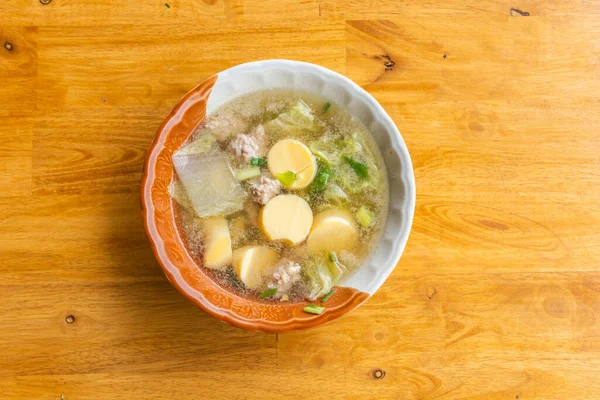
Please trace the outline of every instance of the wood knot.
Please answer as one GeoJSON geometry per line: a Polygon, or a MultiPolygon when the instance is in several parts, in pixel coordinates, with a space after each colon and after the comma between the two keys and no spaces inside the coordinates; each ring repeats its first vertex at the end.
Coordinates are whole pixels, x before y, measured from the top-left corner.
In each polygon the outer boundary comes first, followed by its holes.
{"type": "Polygon", "coordinates": [[[72,315],[68,315],[65,319],[65,321],[69,324],[71,324],[75,322],[75,317],[72,315]]]}
{"type": "Polygon", "coordinates": [[[384,378],[386,374],[384,370],[380,369],[375,369],[372,374],[373,378],[378,379],[382,379],[384,378]]]}
{"type": "Polygon", "coordinates": [[[51,0],[39,0],[41,4],[46,5],[50,4],[53,1],[51,0]]]}
{"type": "Polygon", "coordinates": [[[386,69],[386,70],[390,70],[395,66],[395,62],[393,61],[389,55],[386,54],[381,57],[387,61],[384,61],[384,65],[386,69]]]}
{"type": "Polygon", "coordinates": [[[13,51],[13,45],[9,42],[5,42],[4,44],[4,48],[8,51],[10,52],[13,51]]]}

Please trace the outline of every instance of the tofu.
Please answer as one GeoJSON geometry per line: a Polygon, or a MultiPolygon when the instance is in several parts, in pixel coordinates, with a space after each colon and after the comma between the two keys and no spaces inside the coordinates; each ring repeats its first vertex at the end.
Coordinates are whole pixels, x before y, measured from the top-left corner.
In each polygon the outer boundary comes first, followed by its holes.
{"type": "Polygon", "coordinates": [[[224,217],[211,217],[203,220],[202,227],[205,245],[203,258],[205,267],[213,269],[221,269],[231,264],[232,260],[232,246],[230,234],[227,222],[224,217]]]}
{"type": "Polygon", "coordinates": [[[304,241],[309,233],[313,222],[313,214],[311,209],[307,202],[298,196],[290,194],[284,194],[272,198],[262,209],[259,216],[259,226],[264,234],[271,240],[279,240],[292,245],[296,245],[304,241]]]}
{"type": "Polygon", "coordinates": [[[309,148],[299,141],[292,139],[284,139],[277,142],[270,150],[267,156],[267,160],[269,171],[276,177],[280,174],[290,171],[296,174],[296,180],[291,184],[285,186],[289,189],[301,189],[307,187],[313,180],[317,172],[317,163],[309,148]]]}
{"type": "Polygon", "coordinates": [[[257,290],[261,288],[265,271],[269,267],[279,260],[279,254],[274,250],[268,247],[262,246],[246,246],[233,251],[233,259],[232,263],[234,270],[239,278],[248,289],[257,290]]]}
{"type": "Polygon", "coordinates": [[[339,252],[345,250],[351,251],[357,243],[359,239],[359,232],[352,214],[348,210],[337,208],[330,208],[321,212],[315,216],[310,233],[307,240],[307,248],[309,252],[313,254],[335,252],[339,252]]]}

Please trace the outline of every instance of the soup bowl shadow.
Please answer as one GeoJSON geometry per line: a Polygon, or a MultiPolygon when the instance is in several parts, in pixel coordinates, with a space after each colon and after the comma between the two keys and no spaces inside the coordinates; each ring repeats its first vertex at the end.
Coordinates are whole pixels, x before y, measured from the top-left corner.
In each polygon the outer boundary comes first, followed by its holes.
{"type": "Polygon", "coordinates": [[[318,326],[340,317],[358,307],[379,289],[398,263],[407,241],[413,218],[415,203],[415,186],[413,170],[408,150],[396,126],[378,102],[364,90],[344,76],[314,64],[287,60],[267,60],[238,65],[209,78],[190,91],[171,112],[161,125],[147,153],[142,177],[141,200],[145,229],[153,251],[167,278],[191,302],[218,319],[241,328],[271,332],[282,332],[318,326]],[[193,259],[187,250],[176,226],[173,203],[167,189],[175,177],[172,155],[185,141],[206,116],[237,96],[270,88],[297,89],[317,94],[346,109],[363,123],[371,133],[383,156],[390,185],[390,206],[381,237],[370,255],[357,270],[342,280],[327,303],[325,312],[320,315],[308,314],[302,311],[308,302],[270,302],[244,297],[216,283],[193,259]]]}

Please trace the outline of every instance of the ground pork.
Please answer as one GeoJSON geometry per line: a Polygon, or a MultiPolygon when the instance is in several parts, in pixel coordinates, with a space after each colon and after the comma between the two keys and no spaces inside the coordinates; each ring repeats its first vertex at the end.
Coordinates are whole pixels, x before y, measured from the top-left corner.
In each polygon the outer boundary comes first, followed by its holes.
{"type": "Polygon", "coordinates": [[[280,298],[280,297],[289,295],[291,290],[294,285],[301,280],[301,266],[296,262],[286,259],[282,259],[275,267],[272,274],[272,282],[267,286],[270,288],[276,288],[277,290],[275,297],[280,298]]]}
{"type": "Polygon", "coordinates": [[[257,179],[252,181],[249,186],[250,191],[252,200],[257,203],[264,205],[272,198],[276,196],[281,190],[281,185],[279,181],[265,176],[261,176],[261,177],[257,179]]]}
{"type": "Polygon", "coordinates": [[[253,131],[248,134],[239,133],[230,143],[230,148],[233,154],[237,157],[241,157],[245,162],[249,162],[253,157],[260,157],[264,155],[266,151],[265,144],[266,141],[264,128],[259,124],[253,131]]]}
{"type": "Polygon", "coordinates": [[[224,110],[224,111],[208,116],[205,123],[205,128],[208,129],[217,140],[222,142],[227,140],[232,136],[247,129],[247,122],[236,113],[230,110],[224,110]]]}

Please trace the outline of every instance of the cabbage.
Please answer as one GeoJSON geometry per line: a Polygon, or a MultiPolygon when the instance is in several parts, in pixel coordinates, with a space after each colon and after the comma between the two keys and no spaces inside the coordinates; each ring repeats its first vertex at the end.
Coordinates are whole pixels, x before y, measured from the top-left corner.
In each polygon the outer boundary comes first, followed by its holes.
{"type": "Polygon", "coordinates": [[[380,172],[375,163],[375,157],[368,147],[363,144],[358,134],[354,133],[349,138],[334,140],[326,136],[316,141],[312,142],[309,146],[312,152],[319,155],[327,160],[333,165],[332,170],[332,179],[338,186],[325,192],[325,197],[329,196],[339,201],[344,199],[344,196],[335,196],[341,192],[345,192],[355,194],[371,189],[376,189],[381,181],[382,177],[380,172]],[[359,177],[357,168],[366,170],[359,177]]]}
{"type": "Polygon", "coordinates": [[[369,189],[375,189],[378,187],[377,183],[380,177],[378,171],[373,164],[371,167],[371,172],[377,172],[370,174],[369,178],[361,178],[357,175],[352,167],[347,164],[342,164],[337,167],[334,177],[334,180],[345,192],[354,194],[362,192],[369,189]]]}
{"type": "Polygon", "coordinates": [[[285,112],[280,114],[274,119],[268,122],[263,126],[269,135],[279,136],[284,135],[292,135],[301,133],[305,131],[315,131],[317,127],[315,123],[311,108],[303,101],[299,100],[295,105],[285,112]]]}
{"type": "Polygon", "coordinates": [[[207,133],[205,134],[201,134],[199,138],[190,143],[176,152],[175,152],[174,156],[181,156],[199,154],[215,151],[218,147],[216,139],[213,135],[207,133]]]}
{"type": "Polygon", "coordinates": [[[310,261],[304,266],[303,270],[308,283],[308,287],[310,291],[308,296],[309,300],[313,300],[328,293],[332,288],[334,284],[326,260],[319,258],[317,258],[310,261]]]}
{"type": "Polygon", "coordinates": [[[344,204],[348,201],[348,197],[346,193],[337,185],[329,182],[326,188],[324,193],[324,197],[326,200],[339,206],[344,204]]]}
{"type": "Polygon", "coordinates": [[[336,255],[335,259],[330,259],[320,256],[318,256],[310,260],[303,268],[304,274],[308,282],[308,287],[310,291],[308,296],[309,300],[314,300],[330,292],[333,287],[341,278],[348,269],[341,263],[340,263],[336,255]]]}
{"type": "Polygon", "coordinates": [[[342,161],[344,156],[352,155],[361,151],[363,147],[354,134],[351,138],[342,140],[340,139],[333,139],[327,136],[324,136],[317,140],[310,143],[309,148],[313,153],[325,161],[331,164],[337,164],[342,161]]]}

